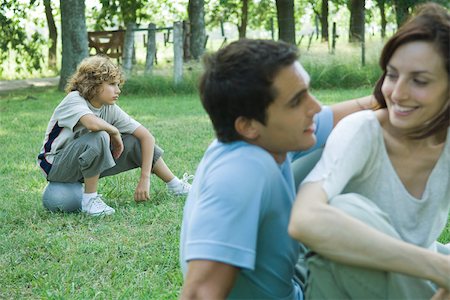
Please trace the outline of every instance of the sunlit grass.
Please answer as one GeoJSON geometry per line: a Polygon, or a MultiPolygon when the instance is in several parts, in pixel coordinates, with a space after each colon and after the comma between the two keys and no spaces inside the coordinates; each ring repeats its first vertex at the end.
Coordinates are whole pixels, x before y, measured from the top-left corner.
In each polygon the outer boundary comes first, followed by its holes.
{"type": "MultiPolygon", "coordinates": [[[[116,210],[114,215],[102,218],[93,218],[80,214],[49,213],[42,207],[41,196],[46,182],[35,162],[49,118],[64,94],[53,89],[31,89],[0,96],[0,184],[0,299],[177,299],[182,283],[182,278],[178,261],[179,237],[184,199],[169,195],[162,181],[152,177],[151,200],[137,205],[132,199],[140,170],[134,170],[100,180],[99,190],[116,210]]],[[[119,104],[153,133],[159,145],[165,149],[164,158],[175,174],[180,176],[185,172],[194,173],[204,151],[214,136],[210,123],[195,93],[169,91],[165,93],[161,90],[156,96],[127,94],[120,97],[119,104]]],[[[359,97],[371,93],[371,88],[343,90],[327,90],[313,89],[313,94],[325,104],[329,104],[350,98],[359,97]]],[[[441,241],[450,241],[449,226],[442,235],[441,241]]]]}

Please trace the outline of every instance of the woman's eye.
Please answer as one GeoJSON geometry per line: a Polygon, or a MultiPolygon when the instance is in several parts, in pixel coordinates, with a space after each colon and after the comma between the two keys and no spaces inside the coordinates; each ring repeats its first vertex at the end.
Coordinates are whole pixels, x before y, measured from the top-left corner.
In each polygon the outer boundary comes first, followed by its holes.
{"type": "Polygon", "coordinates": [[[397,77],[397,75],[393,73],[388,73],[390,72],[386,73],[386,77],[392,79],[398,78],[397,77]]]}
{"type": "Polygon", "coordinates": [[[414,82],[419,85],[426,85],[428,82],[429,81],[418,79],[414,79],[414,82]]]}

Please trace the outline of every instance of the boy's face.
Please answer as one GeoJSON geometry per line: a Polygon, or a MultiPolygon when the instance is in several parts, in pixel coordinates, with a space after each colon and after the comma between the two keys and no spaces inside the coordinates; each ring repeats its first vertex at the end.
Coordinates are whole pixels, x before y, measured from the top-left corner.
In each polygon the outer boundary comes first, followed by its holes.
{"type": "Polygon", "coordinates": [[[292,151],[306,150],[314,145],[316,141],[315,133],[315,126],[313,120],[314,115],[321,110],[320,106],[316,99],[309,92],[309,87],[310,77],[299,62],[283,68],[279,71],[274,80],[273,85],[277,92],[277,96],[267,109],[267,118],[265,126],[256,120],[256,126],[259,134],[254,143],[262,147],[272,154],[277,162],[280,163],[284,161],[287,152],[292,151]]]}
{"type": "Polygon", "coordinates": [[[98,90],[98,94],[91,99],[90,102],[94,107],[99,108],[103,105],[111,105],[115,103],[118,99],[121,91],[119,87],[119,83],[118,82],[114,82],[110,83],[105,82],[100,85],[98,90]]]}

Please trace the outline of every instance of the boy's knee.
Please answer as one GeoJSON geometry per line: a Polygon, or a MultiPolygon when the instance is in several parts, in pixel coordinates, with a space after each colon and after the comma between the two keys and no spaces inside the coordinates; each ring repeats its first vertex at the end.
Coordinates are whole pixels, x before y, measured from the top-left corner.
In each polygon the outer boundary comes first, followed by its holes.
{"type": "Polygon", "coordinates": [[[95,132],[92,132],[88,134],[91,135],[93,139],[101,141],[102,143],[106,143],[108,146],[110,143],[110,135],[105,131],[99,131],[95,132]]]}
{"type": "Polygon", "coordinates": [[[87,134],[86,139],[86,145],[87,145],[89,149],[91,149],[99,155],[104,155],[102,154],[106,151],[110,152],[110,138],[109,134],[105,131],[99,131],[95,132],[91,132],[87,134]]]}

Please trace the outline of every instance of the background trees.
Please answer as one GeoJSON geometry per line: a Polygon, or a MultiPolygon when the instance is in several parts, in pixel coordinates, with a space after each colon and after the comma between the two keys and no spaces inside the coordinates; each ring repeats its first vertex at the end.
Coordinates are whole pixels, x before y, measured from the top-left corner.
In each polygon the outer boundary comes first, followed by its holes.
{"type": "Polygon", "coordinates": [[[54,70],[56,70],[57,66],[57,36],[58,38],[57,30],[53,14],[53,12],[50,0],[44,0],[45,12],[46,17],[49,36],[49,41],[50,45],[48,51],[48,65],[49,69],[54,70]]]}
{"type": "Polygon", "coordinates": [[[294,0],[276,0],[277,13],[278,25],[279,39],[283,40],[289,43],[295,44],[295,29],[294,6],[294,0]]]}
{"type": "Polygon", "coordinates": [[[62,55],[61,71],[60,74],[59,89],[63,90],[66,85],[68,77],[73,74],[81,60],[88,56],[88,44],[85,14],[85,4],[84,0],[60,0],[61,17],[62,55]]]}
{"type": "Polygon", "coordinates": [[[191,55],[194,59],[198,59],[202,55],[204,51],[205,41],[206,36],[205,29],[204,4],[204,0],[189,0],[188,7],[188,12],[190,27],[190,51],[191,55]]]}
{"type": "Polygon", "coordinates": [[[1,63],[6,60],[12,55],[16,64],[16,71],[25,69],[30,71],[40,69],[43,61],[43,56],[39,48],[43,41],[42,35],[35,31],[30,34],[30,26],[26,26],[24,20],[31,18],[33,23],[39,25],[41,22],[37,16],[29,15],[33,7],[38,4],[36,0],[31,0],[28,4],[15,0],[9,1],[2,1],[0,7],[0,24],[1,28],[0,33],[0,75],[4,72],[1,63]]]}
{"type": "MultiPolygon", "coordinates": [[[[347,33],[350,42],[360,42],[364,34],[364,30],[370,22],[372,29],[383,37],[390,33],[408,17],[414,7],[425,0],[191,0],[101,0],[89,1],[85,18],[80,9],[84,2],[72,0],[58,2],[47,0],[8,0],[0,4],[0,77],[5,78],[4,68],[7,63],[9,69],[20,76],[44,73],[43,70],[53,70],[53,74],[58,74],[59,67],[62,78],[74,67],[67,67],[87,55],[87,43],[84,38],[86,30],[108,30],[124,28],[128,31],[125,46],[123,64],[126,70],[134,56],[133,27],[147,28],[148,23],[154,23],[158,27],[171,27],[174,21],[189,20],[190,26],[189,44],[191,56],[196,59],[203,54],[207,39],[209,45],[211,40],[211,32],[225,28],[227,32],[234,31],[232,38],[259,37],[281,39],[291,43],[301,42],[301,35],[309,34],[311,40],[311,27],[318,36],[320,31],[322,41],[327,43],[330,30],[329,22],[337,22],[341,37],[347,33]],[[77,20],[70,18],[77,13],[81,18],[77,20]],[[393,29],[387,33],[387,28],[393,29]]],[[[447,0],[433,0],[449,7],[447,0]]],[[[229,42],[228,37],[223,32],[223,43],[229,42]]]]}
{"type": "Polygon", "coordinates": [[[350,15],[349,38],[349,42],[353,42],[362,41],[364,36],[365,24],[365,0],[350,0],[348,4],[349,5],[350,15]]]}

